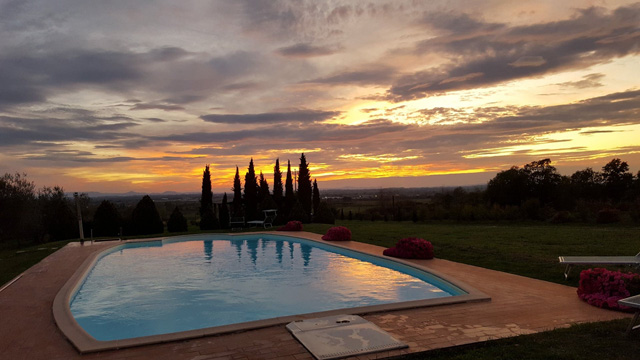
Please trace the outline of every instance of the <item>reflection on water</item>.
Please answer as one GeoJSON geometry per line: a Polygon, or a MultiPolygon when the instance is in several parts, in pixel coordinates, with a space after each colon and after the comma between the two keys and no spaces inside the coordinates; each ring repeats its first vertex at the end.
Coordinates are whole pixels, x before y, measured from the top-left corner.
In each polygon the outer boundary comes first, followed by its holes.
{"type": "Polygon", "coordinates": [[[205,260],[209,261],[212,259],[213,247],[213,241],[211,240],[205,240],[204,242],[203,240],[204,246],[204,248],[205,260]]]}
{"type": "Polygon", "coordinates": [[[283,256],[283,251],[284,241],[277,241],[276,244],[276,251],[277,259],[279,264],[282,264],[283,256]]]}
{"type": "Polygon", "coordinates": [[[385,303],[423,299],[450,295],[435,286],[409,275],[387,268],[312,246],[308,243],[265,238],[255,239],[190,241],[167,243],[162,246],[128,248],[108,255],[99,260],[72,301],[71,310],[78,323],[98,340],[111,340],[188,330],[282,316],[385,303]],[[283,257],[285,247],[289,248],[290,258],[283,257]]]}

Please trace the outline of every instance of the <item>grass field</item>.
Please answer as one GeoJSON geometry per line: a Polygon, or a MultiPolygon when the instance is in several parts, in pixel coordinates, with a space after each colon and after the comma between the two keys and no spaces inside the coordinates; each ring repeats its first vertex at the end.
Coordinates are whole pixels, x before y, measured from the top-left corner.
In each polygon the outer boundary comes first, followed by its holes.
{"type": "MultiPolygon", "coordinates": [[[[399,239],[412,236],[426,239],[433,243],[436,257],[567,285],[577,286],[580,268],[575,268],[569,281],[564,280],[562,266],[558,264],[558,255],[634,255],[640,251],[640,228],[611,226],[531,224],[423,223],[402,222],[338,221],[336,225],[346,226],[351,230],[353,240],[388,247],[393,246],[399,239]]],[[[406,359],[532,359],[583,359],[587,358],[606,359],[638,359],[640,352],[640,331],[624,338],[627,320],[602,323],[584,324],[554,331],[411,355],[406,359]]],[[[0,283],[3,284],[64,245],[65,241],[16,250],[0,250],[0,283]]],[[[304,224],[304,230],[324,234],[331,225],[315,224],[304,224]]]]}

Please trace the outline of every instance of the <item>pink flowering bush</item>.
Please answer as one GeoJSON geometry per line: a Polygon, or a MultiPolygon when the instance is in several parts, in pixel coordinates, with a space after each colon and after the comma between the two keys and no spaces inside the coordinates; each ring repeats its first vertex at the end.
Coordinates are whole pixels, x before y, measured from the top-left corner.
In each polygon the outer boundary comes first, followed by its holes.
{"type": "Polygon", "coordinates": [[[402,239],[394,247],[384,250],[383,254],[388,256],[401,258],[414,259],[434,259],[434,253],[433,246],[430,242],[420,238],[411,237],[402,239]]]}
{"type": "Polygon", "coordinates": [[[332,227],[328,229],[327,233],[322,237],[323,240],[332,241],[351,241],[351,232],[348,228],[341,226],[335,226],[337,227],[332,227]]]}
{"type": "Polygon", "coordinates": [[[580,275],[579,287],[577,291],[578,295],[581,299],[594,306],[616,310],[629,311],[629,307],[619,305],[617,301],[624,298],[635,295],[640,294],[640,275],[629,272],[625,273],[617,271],[611,271],[601,268],[583,270],[580,275]]]}
{"type": "Polygon", "coordinates": [[[299,221],[289,221],[286,225],[282,226],[277,229],[279,231],[301,231],[303,230],[303,226],[301,222],[299,221]]]}

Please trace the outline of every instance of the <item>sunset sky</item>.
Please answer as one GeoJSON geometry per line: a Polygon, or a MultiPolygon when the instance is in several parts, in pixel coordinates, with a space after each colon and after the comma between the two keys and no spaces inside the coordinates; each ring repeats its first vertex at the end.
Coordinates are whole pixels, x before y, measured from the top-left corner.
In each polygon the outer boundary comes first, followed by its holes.
{"type": "Polygon", "coordinates": [[[199,191],[204,164],[211,164],[214,191],[230,191],[236,164],[244,176],[251,156],[271,185],[274,159],[297,166],[303,151],[321,188],[351,187],[438,186],[484,184],[499,171],[548,157],[565,176],[588,166],[598,170],[615,156],[628,162],[634,175],[640,168],[640,1],[397,1],[255,1],[158,1],[0,0],[0,174],[24,172],[38,187],[60,185],[68,191],[126,192],[199,191]]]}

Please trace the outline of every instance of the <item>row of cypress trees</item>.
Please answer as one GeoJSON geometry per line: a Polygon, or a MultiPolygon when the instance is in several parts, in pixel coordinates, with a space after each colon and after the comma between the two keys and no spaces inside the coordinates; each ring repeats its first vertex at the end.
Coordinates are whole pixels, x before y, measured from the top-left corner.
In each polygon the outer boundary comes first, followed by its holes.
{"type": "Polygon", "coordinates": [[[279,158],[277,158],[274,166],[273,191],[269,190],[269,184],[262,172],[257,177],[252,157],[244,177],[244,188],[242,184],[239,171],[237,165],[232,187],[233,199],[229,205],[226,191],[223,196],[222,203],[219,207],[219,217],[216,217],[213,201],[210,167],[206,165],[203,172],[200,214],[200,229],[207,230],[222,228],[227,228],[230,217],[244,216],[246,220],[262,219],[261,210],[278,209],[278,222],[294,219],[308,223],[312,214],[317,214],[320,206],[320,196],[317,181],[311,182],[311,175],[305,154],[302,152],[297,174],[297,191],[294,191],[293,178],[290,161],[287,162],[287,168],[285,181],[283,185],[279,158]]]}

